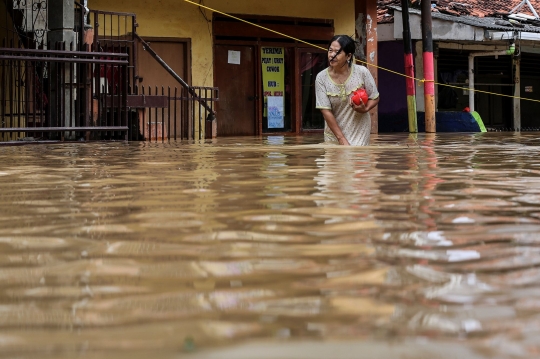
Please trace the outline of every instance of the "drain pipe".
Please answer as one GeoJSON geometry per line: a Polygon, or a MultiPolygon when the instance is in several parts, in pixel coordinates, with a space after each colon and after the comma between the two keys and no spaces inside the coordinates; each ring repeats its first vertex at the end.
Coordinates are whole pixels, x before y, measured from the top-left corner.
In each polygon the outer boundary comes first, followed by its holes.
{"type": "Polygon", "coordinates": [[[513,42],[508,50],[495,51],[489,52],[473,52],[469,54],[469,107],[471,112],[475,111],[474,101],[475,99],[475,93],[474,89],[475,85],[474,60],[475,57],[486,56],[513,55],[515,51],[515,45],[513,42]]]}

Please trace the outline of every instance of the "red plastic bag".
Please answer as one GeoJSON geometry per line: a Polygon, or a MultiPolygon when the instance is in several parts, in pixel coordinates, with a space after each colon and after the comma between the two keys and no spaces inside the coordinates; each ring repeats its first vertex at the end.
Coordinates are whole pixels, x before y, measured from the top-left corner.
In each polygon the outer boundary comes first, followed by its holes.
{"type": "Polygon", "coordinates": [[[368,100],[368,96],[366,91],[362,88],[360,88],[353,93],[352,100],[354,104],[358,106],[361,102],[362,103],[365,105],[367,104],[368,100]]]}

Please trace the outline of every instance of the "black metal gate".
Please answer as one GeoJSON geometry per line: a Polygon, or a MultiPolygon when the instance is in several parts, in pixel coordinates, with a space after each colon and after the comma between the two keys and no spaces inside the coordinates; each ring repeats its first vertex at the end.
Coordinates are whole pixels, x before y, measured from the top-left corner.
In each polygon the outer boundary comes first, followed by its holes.
{"type": "MultiPolygon", "coordinates": [[[[135,14],[89,10],[75,2],[75,31],[77,40],[73,43],[52,43],[48,41],[47,10],[49,0],[0,0],[0,16],[6,25],[0,45],[0,142],[20,140],[130,140],[163,141],[211,137],[211,119],[215,118],[213,102],[218,100],[218,89],[210,87],[192,87],[176,76],[180,86],[172,89],[168,88],[144,89],[138,85],[137,60],[137,41],[144,41],[136,35],[137,23],[135,14]]],[[[168,67],[157,56],[156,66],[168,67]]]]}

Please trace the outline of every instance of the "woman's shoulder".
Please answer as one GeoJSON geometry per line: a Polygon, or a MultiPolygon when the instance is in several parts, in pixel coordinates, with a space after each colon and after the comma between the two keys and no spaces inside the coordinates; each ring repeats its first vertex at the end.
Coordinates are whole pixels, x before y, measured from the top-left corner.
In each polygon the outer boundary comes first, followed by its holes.
{"type": "Polygon", "coordinates": [[[359,64],[356,63],[352,66],[354,66],[356,72],[357,70],[360,74],[361,73],[369,72],[369,71],[366,66],[359,64]]]}
{"type": "Polygon", "coordinates": [[[317,80],[325,80],[328,76],[328,68],[325,68],[325,69],[319,72],[316,77],[317,80]]]}

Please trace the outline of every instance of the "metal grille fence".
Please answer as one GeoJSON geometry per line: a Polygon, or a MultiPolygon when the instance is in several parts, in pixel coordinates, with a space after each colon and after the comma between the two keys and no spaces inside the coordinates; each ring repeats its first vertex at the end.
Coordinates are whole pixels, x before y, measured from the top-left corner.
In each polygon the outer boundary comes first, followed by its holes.
{"type": "Polygon", "coordinates": [[[4,141],[20,139],[67,140],[115,139],[126,138],[127,124],[126,96],[128,59],[126,54],[80,52],[66,51],[64,44],[57,44],[58,50],[41,50],[0,48],[0,133],[4,141]],[[102,69],[111,73],[115,82],[103,87],[100,75],[102,69]]]}
{"type": "MultiPolygon", "coordinates": [[[[72,43],[47,43],[47,0],[0,0],[0,12],[4,6],[4,35],[0,40],[0,141],[29,140],[138,140],[162,142],[171,140],[200,139],[211,136],[214,116],[214,102],[218,100],[218,89],[211,87],[194,87],[187,84],[175,74],[171,74],[182,85],[178,88],[145,88],[138,85],[137,60],[137,41],[144,41],[136,33],[137,24],[135,14],[89,10],[76,1],[74,10],[76,41],[72,43]]],[[[157,66],[169,67],[157,56],[157,66]]],[[[146,43],[148,51],[154,52],[146,43]]]]}

